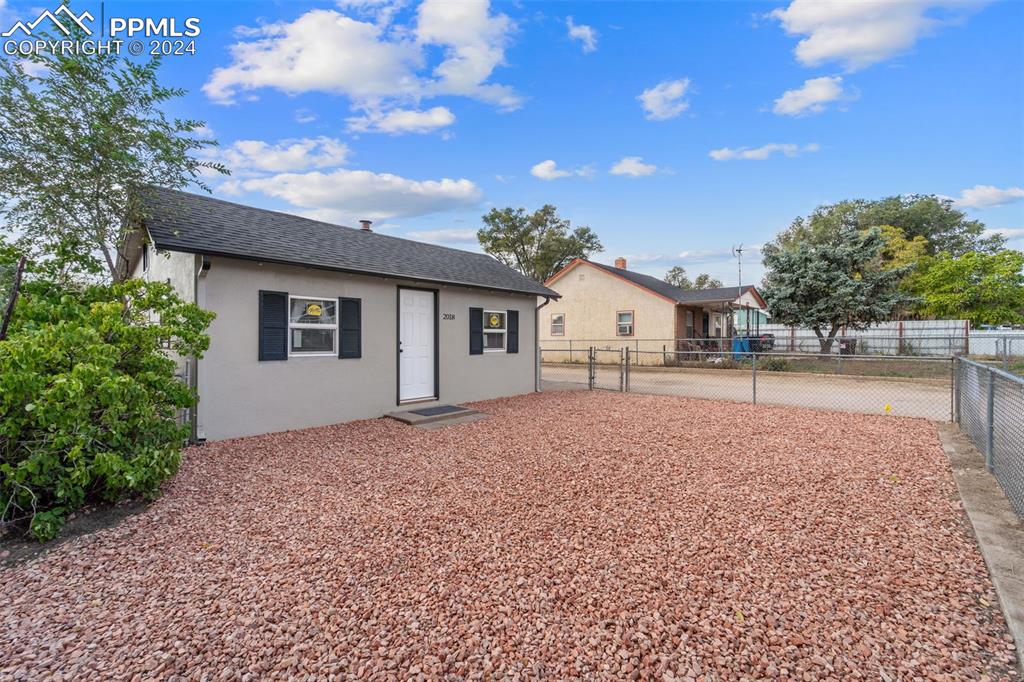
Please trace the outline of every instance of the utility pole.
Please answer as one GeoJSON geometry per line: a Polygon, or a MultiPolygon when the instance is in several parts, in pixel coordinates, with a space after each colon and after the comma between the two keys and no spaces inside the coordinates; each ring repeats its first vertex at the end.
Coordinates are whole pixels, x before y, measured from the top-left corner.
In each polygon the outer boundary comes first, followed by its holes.
{"type": "MultiPolygon", "coordinates": [[[[739,302],[742,296],[742,268],[741,261],[743,249],[743,244],[741,243],[737,246],[732,246],[732,254],[737,260],[738,273],[737,294],[737,305],[741,305],[739,302]]],[[[749,333],[749,320],[747,320],[747,327],[746,332],[749,333]]]]}

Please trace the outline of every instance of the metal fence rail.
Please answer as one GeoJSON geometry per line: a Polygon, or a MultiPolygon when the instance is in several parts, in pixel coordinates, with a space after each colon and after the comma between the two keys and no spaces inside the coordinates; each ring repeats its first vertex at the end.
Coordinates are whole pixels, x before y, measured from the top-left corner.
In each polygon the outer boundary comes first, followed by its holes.
{"type": "MultiPolygon", "coordinates": [[[[973,332],[972,336],[941,334],[902,336],[861,334],[836,337],[830,348],[830,354],[905,356],[918,356],[948,358],[954,355],[966,355],[999,359],[1007,364],[1024,356],[1024,332],[973,332]]],[[[732,337],[644,339],[620,337],[612,339],[582,339],[552,338],[541,340],[540,345],[546,351],[562,351],[567,359],[585,362],[589,348],[605,350],[624,350],[628,348],[635,352],[732,351],[733,341],[732,337]]],[[[821,354],[821,344],[814,334],[788,334],[782,335],[752,335],[750,343],[764,345],[748,349],[754,352],[776,352],[810,354],[821,354]]]]}
{"type": "Polygon", "coordinates": [[[954,361],[954,411],[955,421],[985,456],[987,469],[996,477],[1018,515],[1024,518],[1024,378],[981,363],[958,357],[954,361]]]}
{"type": "Polygon", "coordinates": [[[946,358],[876,356],[809,356],[805,354],[668,351],[634,351],[628,348],[611,350],[592,348],[577,353],[574,362],[559,350],[541,350],[543,389],[598,389],[744,402],[775,404],[852,412],[912,416],[940,420],[952,420],[952,359],[946,358]]]}

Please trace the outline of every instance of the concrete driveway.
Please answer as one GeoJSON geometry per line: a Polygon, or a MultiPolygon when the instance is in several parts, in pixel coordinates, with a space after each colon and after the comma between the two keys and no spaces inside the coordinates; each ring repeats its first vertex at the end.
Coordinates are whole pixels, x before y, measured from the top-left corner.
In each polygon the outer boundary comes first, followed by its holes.
{"type": "MultiPolygon", "coordinates": [[[[757,376],[757,403],[783,405],[869,414],[884,414],[918,417],[949,422],[951,415],[951,388],[948,381],[931,379],[909,379],[758,371],[757,376]]],[[[753,395],[753,384],[750,370],[654,368],[632,368],[629,388],[632,392],[745,402],[751,402],[753,395]]],[[[542,366],[542,388],[549,390],[576,390],[586,388],[587,370],[584,366],[547,363],[542,366]]],[[[618,390],[620,383],[618,366],[596,365],[597,388],[618,390]]]]}

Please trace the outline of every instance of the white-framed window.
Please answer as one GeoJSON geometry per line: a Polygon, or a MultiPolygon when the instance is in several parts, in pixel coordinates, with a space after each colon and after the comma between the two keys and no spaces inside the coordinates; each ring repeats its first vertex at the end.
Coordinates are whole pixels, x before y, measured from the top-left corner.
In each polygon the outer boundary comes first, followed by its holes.
{"type": "Polygon", "coordinates": [[[144,242],[142,246],[142,273],[148,272],[150,265],[150,255],[149,244],[144,242]]]}
{"type": "Polygon", "coordinates": [[[484,352],[504,352],[506,348],[507,324],[507,315],[506,311],[495,311],[483,310],[483,320],[484,352]]]}
{"type": "Polygon", "coordinates": [[[616,313],[616,332],[617,336],[632,336],[634,332],[634,311],[620,311],[616,313]]]}
{"type": "Polygon", "coordinates": [[[289,356],[334,356],[337,350],[337,299],[308,296],[289,296],[289,356]]]}
{"type": "Polygon", "coordinates": [[[551,316],[551,323],[550,334],[553,336],[564,336],[565,330],[565,313],[553,313],[551,316]]]}

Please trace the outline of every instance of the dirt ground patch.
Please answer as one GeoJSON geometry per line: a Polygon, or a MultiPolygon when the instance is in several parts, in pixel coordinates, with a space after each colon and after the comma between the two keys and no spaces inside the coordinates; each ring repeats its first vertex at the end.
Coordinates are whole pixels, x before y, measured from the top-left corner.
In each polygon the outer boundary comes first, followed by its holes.
{"type": "Polygon", "coordinates": [[[50,542],[42,543],[24,534],[21,529],[11,530],[5,535],[0,535],[0,566],[15,566],[40,556],[55,549],[65,542],[117,525],[125,518],[144,511],[147,504],[139,499],[113,505],[91,506],[71,514],[62,528],[59,537],[50,542]]]}
{"type": "Polygon", "coordinates": [[[934,426],[924,420],[832,413],[630,394],[558,392],[479,403],[489,419],[429,432],[381,419],[211,444],[187,451],[181,472],[147,511],[3,572],[0,597],[0,678],[36,678],[59,672],[66,678],[204,677],[224,679],[474,677],[834,678],[1015,677],[1014,653],[982,558],[967,527],[934,426]]]}

